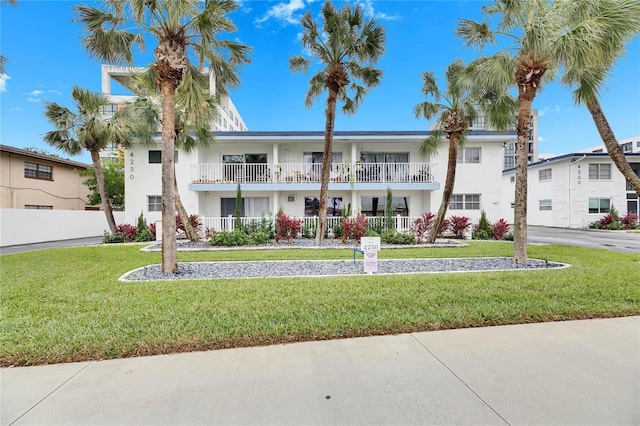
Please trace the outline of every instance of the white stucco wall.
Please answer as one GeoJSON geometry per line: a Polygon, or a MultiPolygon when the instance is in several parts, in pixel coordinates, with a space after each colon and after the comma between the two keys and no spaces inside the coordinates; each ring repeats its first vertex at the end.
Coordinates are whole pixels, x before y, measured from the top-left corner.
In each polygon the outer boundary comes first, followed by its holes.
{"type": "MultiPolygon", "coordinates": [[[[7,209],[0,209],[0,246],[7,246],[91,237],[102,236],[105,230],[109,230],[104,211],[54,210],[7,209]]],[[[117,224],[124,223],[125,212],[114,212],[114,218],[117,224]]]]}

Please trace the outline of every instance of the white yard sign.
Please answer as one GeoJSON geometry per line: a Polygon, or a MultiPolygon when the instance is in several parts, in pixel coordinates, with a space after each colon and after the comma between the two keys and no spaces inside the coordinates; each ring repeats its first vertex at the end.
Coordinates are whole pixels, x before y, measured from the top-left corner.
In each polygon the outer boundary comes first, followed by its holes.
{"type": "Polygon", "coordinates": [[[372,273],[377,272],[378,268],[378,253],[381,244],[380,237],[362,237],[361,242],[361,249],[364,253],[364,272],[368,273],[372,273]]]}

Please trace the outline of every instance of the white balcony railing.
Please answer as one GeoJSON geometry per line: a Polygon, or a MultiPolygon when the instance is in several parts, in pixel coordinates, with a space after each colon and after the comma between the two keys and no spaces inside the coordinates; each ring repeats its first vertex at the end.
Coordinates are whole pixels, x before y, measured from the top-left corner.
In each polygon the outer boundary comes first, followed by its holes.
{"type": "MultiPolygon", "coordinates": [[[[300,183],[304,182],[319,183],[321,178],[321,164],[298,163],[265,164],[247,163],[241,164],[192,164],[192,183],[300,183]]],[[[361,183],[433,182],[436,174],[435,164],[425,163],[339,163],[331,165],[330,182],[361,183]]]]}

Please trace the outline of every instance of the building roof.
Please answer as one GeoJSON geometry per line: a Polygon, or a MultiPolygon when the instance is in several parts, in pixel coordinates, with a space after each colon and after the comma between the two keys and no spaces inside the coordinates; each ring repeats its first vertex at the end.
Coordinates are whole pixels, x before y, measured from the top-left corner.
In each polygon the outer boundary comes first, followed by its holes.
{"type": "MultiPolygon", "coordinates": [[[[324,136],[325,131],[247,131],[245,132],[215,132],[215,136],[227,137],[225,136],[270,137],[319,137],[324,136]]],[[[425,137],[430,135],[432,131],[416,130],[410,130],[408,131],[334,131],[334,136],[341,137],[360,137],[383,136],[414,136],[425,137]]],[[[515,136],[517,132],[513,131],[501,132],[485,130],[471,130],[468,135],[475,136],[515,136]]]]}
{"type": "MultiPolygon", "coordinates": [[[[610,159],[609,154],[606,152],[593,153],[581,152],[575,152],[554,157],[547,159],[541,160],[537,162],[528,164],[528,168],[531,168],[547,164],[553,162],[558,162],[566,160],[572,158],[581,158],[585,157],[592,158],[597,158],[610,159]]],[[[640,153],[634,153],[626,152],[625,157],[640,158],[640,153]]],[[[503,173],[507,173],[515,171],[515,167],[503,170],[503,173]]]]}
{"type": "Polygon", "coordinates": [[[74,161],[53,156],[39,153],[27,150],[4,145],[0,145],[0,152],[7,152],[7,153],[19,155],[31,158],[53,162],[66,165],[73,167],[85,169],[92,167],[92,165],[87,164],[74,161]]]}

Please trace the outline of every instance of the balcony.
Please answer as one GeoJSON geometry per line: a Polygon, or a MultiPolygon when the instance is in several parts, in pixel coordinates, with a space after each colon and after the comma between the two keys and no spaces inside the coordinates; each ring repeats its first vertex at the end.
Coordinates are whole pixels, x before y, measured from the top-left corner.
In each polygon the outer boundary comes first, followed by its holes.
{"type": "MultiPolygon", "coordinates": [[[[269,190],[320,189],[321,164],[299,163],[261,164],[243,163],[241,164],[193,164],[189,189],[195,191],[234,190],[239,182],[244,189],[258,190],[269,190]]],[[[436,164],[426,163],[338,163],[332,165],[330,173],[330,189],[377,189],[389,187],[393,189],[439,189],[439,184],[434,180],[436,164]]]]}

